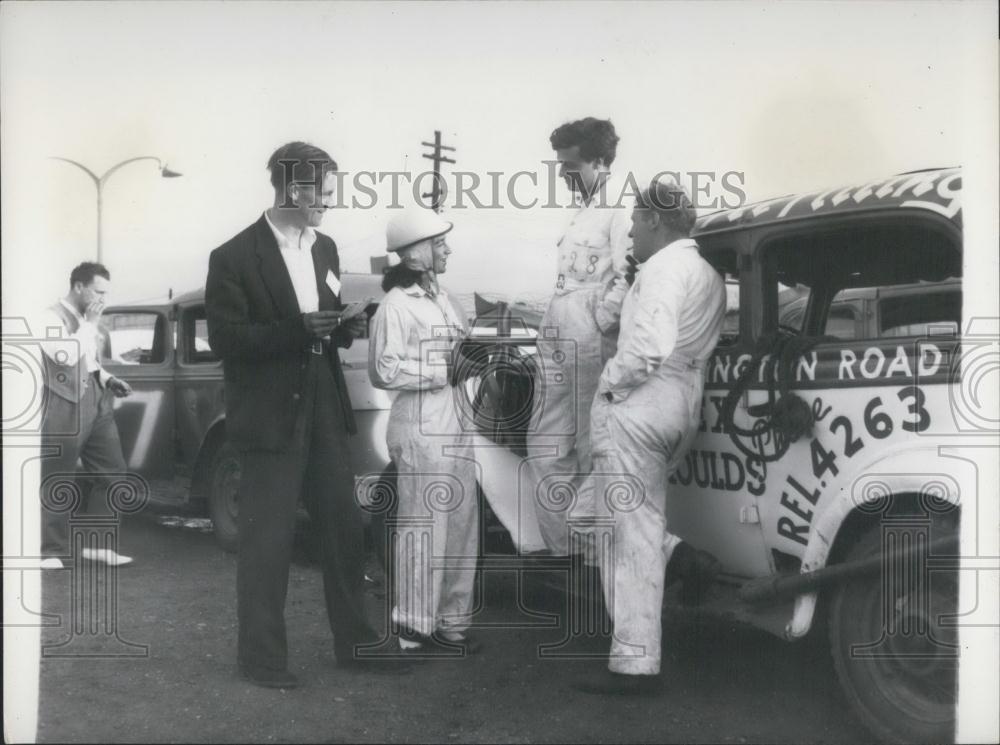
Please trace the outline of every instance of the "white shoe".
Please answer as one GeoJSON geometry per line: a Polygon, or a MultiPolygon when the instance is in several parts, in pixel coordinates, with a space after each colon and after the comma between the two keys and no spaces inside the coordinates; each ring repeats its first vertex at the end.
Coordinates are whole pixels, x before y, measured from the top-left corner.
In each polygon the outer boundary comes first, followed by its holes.
{"type": "Polygon", "coordinates": [[[40,561],[40,568],[45,570],[52,569],[63,569],[64,566],[60,558],[56,557],[46,557],[40,561]]]}
{"type": "Polygon", "coordinates": [[[82,558],[88,560],[106,564],[114,567],[127,565],[133,563],[133,558],[119,554],[112,550],[108,549],[96,549],[84,548],[82,551],[82,558]]]}

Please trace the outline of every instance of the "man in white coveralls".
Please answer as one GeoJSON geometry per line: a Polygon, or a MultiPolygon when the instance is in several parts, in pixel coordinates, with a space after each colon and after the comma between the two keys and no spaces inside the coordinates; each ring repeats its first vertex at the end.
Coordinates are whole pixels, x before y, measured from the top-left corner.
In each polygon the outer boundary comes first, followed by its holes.
{"type": "Polygon", "coordinates": [[[697,216],[685,191],[670,180],[654,180],[636,199],[631,232],[637,271],[623,302],[618,350],[603,370],[591,414],[594,502],[596,514],[613,520],[612,550],[599,557],[606,604],[610,611],[614,630],[607,672],[573,684],[577,689],[593,693],[641,693],[658,687],[661,655],[661,608],[665,582],[683,576],[682,600],[710,583],[719,567],[712,555],[694,549],[669,532],[665,515],[667,478],[683,458],[698,430],[705,364],[719,338],[726,307],[723,278],[700,256],[696,242],[689,236],[697,216]],[[623,494],[621,483],[631,485],[623,494]]]}
{"type": "Polygon", "coordinates": [[[530,496],[535,499],[539,529],[548,549],[557,556],[570,552],[567,522],[573,511],[564,499],[591,470],[589,421],[591,406],[603,366],[614,352],[621,304],[627,288],[624,277],[629,246],[629,204],[623,201],[623,188],[616,182],[608,183],[619,140],[612,122],[589,117],[562,125],[552,132],[550,141],[560,165],[559,174],[573,192],[577,205],[558,244],[558,271],[553,294],[542,320],[538,340],[539,363],[533,406],[536,418],[526,444],[532,456],[528,472],[530,496]]]}

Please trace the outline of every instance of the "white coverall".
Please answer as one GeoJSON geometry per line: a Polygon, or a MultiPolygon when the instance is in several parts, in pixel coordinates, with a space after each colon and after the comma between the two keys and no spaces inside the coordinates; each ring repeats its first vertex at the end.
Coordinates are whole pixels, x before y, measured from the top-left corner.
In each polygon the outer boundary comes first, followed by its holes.
{"type": "Polygon", "coordinates": [[[668,244],[642,265],[623,303],[618,351],[603,370],[592,412],[594,509],[597,516],[611,521],[613,538],[610,549],[599,556],[606,603],[613,622],[614,633],[609,662],[611,672],[630,674],[658,674],[661,655],[661,614],[665,567],[680,539],[668,532],[665,514],[667,480],[693,442],[699,423],[705,363],[718,341],[727,305],[723,279],[699,254],[694,239],[681,239],[668,244]]]}
{"type": "Polygon", "coordinates": [[[612,179],[588,204],[580,204],[558,244],[558,274],[555,289],[540,326],[532,424],[526,442],[530,459],[526,471],[528,493],[534,500],[541,535],[552,554],[565,555],[568,551],[568,519],[582,507],[579,503],[573,508],[571,496],[591,469],[590,410],[603,366],[614,353],[622,302],[628,286],[624,278],[626,256],[630,248],[631,209],[627,193],[618,205],[624,187],[612,179]]]}
{"type": "Polygon", "coordinates": [[[463,430],[457,399],[464,394],[449,384],[446,363],[457,340],[464,336],[464,323],[443,289],[433,297],[417,284],[407,288],[395,287],[387,293],[372,321],[369,351],[369,376],[375,387],[399,391],[392,404],[387,434],[388,451],[398,471],[398,537],[394,549],[395,574],[393,620],[410,631],[427,636],[438,630],[448,639],[461,634],[469,625],[475,575],[474,568],[462,569],[446,568],[432,569],[432,562],[469,560],[478,554],[478,505],[471,433],[463,430]]]}

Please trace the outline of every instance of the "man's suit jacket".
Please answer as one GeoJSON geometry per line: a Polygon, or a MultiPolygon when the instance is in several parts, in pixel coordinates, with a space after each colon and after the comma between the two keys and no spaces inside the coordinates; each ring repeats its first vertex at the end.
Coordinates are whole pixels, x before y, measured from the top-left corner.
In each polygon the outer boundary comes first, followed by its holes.
{"type": "MultiPolygon", "coordinates": [[[[205,296],[210,347],[222,358],[224,367],[227,438],[239,449],[281,451],[289,449],[304,391],[305,375],[313,340],[304,325],[291,279],[273,233],[263,217],[211,253],[205,296]]],[[[325,284],[328,270],[340,277],[338,253],[333,239],[319,232],[312,248],[320,310],[342,309],[340,298],[325,284]]],[[[334,378],[348,431],[353,434],[356,427],[337,348],[350,346],[351,336],[338,329],[325,357],[334,378]]]]}

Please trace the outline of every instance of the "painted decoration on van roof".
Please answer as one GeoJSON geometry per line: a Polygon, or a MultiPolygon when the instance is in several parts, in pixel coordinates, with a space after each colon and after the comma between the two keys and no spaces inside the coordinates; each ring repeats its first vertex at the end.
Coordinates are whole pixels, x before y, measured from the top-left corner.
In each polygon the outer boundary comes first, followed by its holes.
{"type": "Polygon", "coordinates": [[[899,174],[886,179],[797,195],[785,196],[728,210],[718,211],[699,218],[696,224],[695,235],[734,228],[752,224],[766,224],[787,220],[870,209],[880,209],[890,207],[921,209],[937,213],[961,226],[961,168],[948,168],[899,174]]]}

